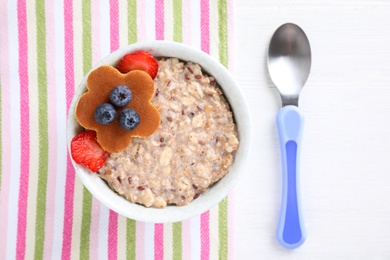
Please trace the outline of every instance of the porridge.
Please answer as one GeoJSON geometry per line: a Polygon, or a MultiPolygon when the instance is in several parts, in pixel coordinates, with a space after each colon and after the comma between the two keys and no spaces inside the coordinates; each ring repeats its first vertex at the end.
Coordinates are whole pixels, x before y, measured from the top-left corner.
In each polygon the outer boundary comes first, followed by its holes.
{"type": "Polygon", "coordinates": [[[239,145],[237,131],[230,108],[215,80],[202,72],[200,66],[191,62],[184,63],[175,58],[163,58],[158,61],[158,75],[154,78],[155,90],[154,95],[150,102],[156,107],[160,114],[160,124],[157,130],[150,136],[143,138],[133,137],[129,146],[122,151],[111,153],[104,165],[98,172],[99,176],[108,183],[111,188],[131,202],[142,204],[148,207],[162,208],[171,204],[182,206],[186,205],[206,191],[208,187],[225,176],[234,159],[235,153],[239,145]]]}

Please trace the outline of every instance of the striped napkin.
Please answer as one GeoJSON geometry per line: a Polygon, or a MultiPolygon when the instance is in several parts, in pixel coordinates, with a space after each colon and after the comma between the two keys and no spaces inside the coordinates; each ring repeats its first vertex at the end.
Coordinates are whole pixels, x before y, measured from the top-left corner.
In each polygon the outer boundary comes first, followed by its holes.
{"type": "Polygon", "coordinates": [[[144,223],[125,218],[108,209],[91,196],[76,176],[67,152],[66,139],[66,126],[67,112],[74,92],[83,77],[100,59],[119,48],[138,41],[151,40],[166,40],[182,42],[203,50],[218,59],[232,71],[233,59],[233,0],[82,0],[2,0],[0,15],[0,159],[0,259],[187,259],[234,259],[234,216],[232,195],[204,214],[182,222],[163,224],[144,223]]]}

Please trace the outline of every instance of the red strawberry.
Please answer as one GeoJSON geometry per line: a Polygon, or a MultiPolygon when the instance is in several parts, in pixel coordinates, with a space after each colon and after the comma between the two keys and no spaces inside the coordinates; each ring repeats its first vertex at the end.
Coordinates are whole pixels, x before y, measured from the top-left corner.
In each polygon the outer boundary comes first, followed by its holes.
{"type": "Polygon", "coordinates": [[[124,56],[119,62],[117,67],[120,72],[125,74],[132,70],[142,70],[146,72],[154,79],[157,74],[158,70],[158,63],[156,59],[149,53],[144,51],[137,51],[132,53],[131,53],[124,56]]]}
{"type": "Polygon", "coordinates": [[[74,161],[78,164],[85,166],[91,170],[91,171],[95,172],[102,168],[106,160],[109,155],[109,153],[103,150],[96,140],[96,132],[92,131],[86,131],[79,134],[72,139],[71,144],[71,153],[74,161]]]}

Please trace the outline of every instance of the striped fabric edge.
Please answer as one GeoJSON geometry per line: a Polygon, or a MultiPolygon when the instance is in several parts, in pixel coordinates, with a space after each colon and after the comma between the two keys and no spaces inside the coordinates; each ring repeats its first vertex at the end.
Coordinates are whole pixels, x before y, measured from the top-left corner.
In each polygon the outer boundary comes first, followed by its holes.
{"type": "MultiPolygon", "coordinates": [[[[6,87],[10,85],[6,76],[11,74],[2,63],[0,81],[1,88],[0,99],[0,127],[1,147],[0,184],[1,204],[9,208],[14,202],[8,199],[10,189],[4,188],[8,183],[18,186],[16,226],[6,226],[5,230],[9,230],[16,235],[14,241],[8,234],[0,248],[0,256],[12,256],[12,243],[16,242],[14,250],[16,258],[32,257],[41,259],[55,257],[61,254],[62,259],[102,257],[101,253],[112,259],[116,259],[124,244],[130,245],[126,250],[126,259],[139,259],[143,256],[155,259],[166,259],[166,252],[171,252],[174,259],[198,258],[209,259],[211,247],[217,249],[219,257],[223,259],[230,258],[230,199],[225,199],[214,209],[192,219],[178,223],[156,224],[141,223],[118,216],[114,211],[109,211],[92,198],[89,192],[81,186],[72,166],[68,154],[64,168],[68,174],[62,179],[48,173],[60,168],[57,150],[61,148],[61,142],[64,132],[59,132],[60,119],[57,115],[66,116],[76,85],[91,67],[93,62],[104,55],[101,39],[98,44],[92,43],[93,33],[93,14],[97,22],[103,13],[109,18],[108,31],[110,36],[109,51],[114,51],[124,42],[130,43],[141,40],[158,39],[172,40],[192,45],[210,54],[212,47],[219,52],[218,58],[226,66],[231,65],[230,46],[226,45],[231,38],[227,35],[230,27],[228,20],[230,0],[222,0],[214,1],[202,0],[197,5],[194,1],[158,0],[151,1],[131,0],[126,1],[110,0],[105,11],[103,2],[97,7],[88,0],[84,0],[79,3],[69,0],[65,0],[60,9],[57,2],[40,0],[32,1],[19,0],[15,4],[5,0],[7,10],[15,9],[0,19],[7,22],[1,27],[10,26],[9,21],[17,21],[17,50],[18,64],[10,69],[18,72],[20,83],[19,93],[20,107],[15,111],[19,111],[20,118],[31,118],[30,103],[39,104],[38,115],[38,147],[32,148],[33,139],[30,128],[34,121],[19,120],[20,136],[13,140],[20,144],[19,156],[8,155],[3,152],[7,147],[6,139],[16,127],[4,125],[13,109],[6,106],[3,101],[11,94],[6,87]],[[30,62],[31,57],[36,58],[37,70],[37,96],[29,93],[30,75],[23,70],[30,62]],[[11,179],[5,171],[11,166],[6,162],[7,156],[13,161],[17,158],[19,167],[18,181],[11,179]],[[217,39],[210,37],[210,15],[218,10],[218,34],[217,39]],[[51,65],[58,63],[57,59],[63,60],[64,93],[57,90],[61,84],[56,80],[59,68],[51,65]],[[28,38],[29,17],[31,5],[34,9],[36,38],[28,38]],[[102,237],[106,242],[107,246],[106,250],[96,249],[97,244],[91,243],[95,228],[100,229],[95,240],[100,246],[102,237]],[[65,94],[63,110],[50,97],[65,94]],[[56,44],[60,41],[55,37],[62,37],[64,57],[60,59],[56,44]],[[33,250],[26,250],[26,241],[31,240],[31,233],[27,230],[32,230],[35,238],[33,250]],[[29,46],[34,39],[37,53],[31,56],[29,46]],[[35,192],[29,191],[32,178],[37,178],[35,192]],[[122,19],[126,19],[129,30],[122,30],[122,19]],[[63,209],[59,209],[56,198],[62,197],[63,209]],[[152,22],[140,19],[153,13],[152,22]],[[27,207],[35,204],[34,218],[27,207]],[[211,239],[213,231],[218,237],[218,245],[211,239]],[[56,32],[63,25],[64,35],[58,36],[56,32]],[[62,212],[61,221],[56,214],[48,214],[52,211],[62,212]],[[90,13],[93,8],[97,8],[100,15],[90,13]],[[38,161],[33,161],[33,152],[37,152],[38,161]],[[60,239],[54,235],[55,231],[62,233],[60,239]],[[101,225],[103,220],[108,222],[103,230],[101,225]],[[150,247],[154,250],[152,256],[147,252],[150,247]],[[122,5],[129,12],[121,12],[122,5]],[[54,223],[61,223],[61,228],[57,228],[54,223]],[[210,229],[215,223],[219,228],[210,229]],[[195,10],[199,10],[201,15],[196,15],[195,10]],[[184,21],[184,16],[192,22],[184,21]],[[16,13],[15,18],[7,19],[16,13]],[[31,171],[35,167],[40,171],[31,171]],[[62,189],[62,195],[56,189],[62,189]],[[16,231],[11,227],[17,227],[16,231]],[[153,242],[149,243],[151,237],[153,242]]],[[[1,58],[6,57],[3,41],[9,41],[10,37],[2,38],[1,45],[1,58]]],[[[105,25],[99,24],[95,37],[103,33],[105,25]]],[[[8,31],[1,31],[2,36],[7,35],[8,31]]]]}

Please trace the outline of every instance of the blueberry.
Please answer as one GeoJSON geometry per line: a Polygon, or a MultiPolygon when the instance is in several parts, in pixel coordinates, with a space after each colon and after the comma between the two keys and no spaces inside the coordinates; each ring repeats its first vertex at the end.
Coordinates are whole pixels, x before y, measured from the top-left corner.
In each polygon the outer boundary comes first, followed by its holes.
{"type": "Polygon", "coordinates": [[[110,100],[112,103],[113,104],[118,107],[122,107],[127,105],[131,102],[132,98],[132,93],[128,86],[120,85],[122,86],[118,86],[112,89],[110,93],[110,100]]]}
{"type": "Polygon", "coordinates": [[[132,130],[136,128],[139,124],[140,122],[140,118],[137,112],[134,110],[130,108],[126,108],[122,110],[118,117],[118,122],[121,127],[127,130],[132,130]]]}
{"type": "Polygon", "coordinates": [[[109,103],[105,103],[100,105],[95,109],[94,117],[96,121],[100,124],[106,125],[110,123],[114,120],[116,115],[116,111],[114,107],[110,104],[109,103]]]}

